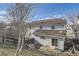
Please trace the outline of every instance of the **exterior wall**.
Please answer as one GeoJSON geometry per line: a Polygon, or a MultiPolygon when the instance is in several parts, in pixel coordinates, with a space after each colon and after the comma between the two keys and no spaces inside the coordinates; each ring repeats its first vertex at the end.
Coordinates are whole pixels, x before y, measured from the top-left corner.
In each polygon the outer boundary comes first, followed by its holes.
{"type": "Polygon", "coordinates": [[[33,38],[33,34],[31,34],[35,31],[39,29],[39,27],[33,27],[31,28],[32,29],[28,28],[26,35],[28,38],[33,38]]]}
{"type": "Polygon", "coordinates": [[[79,42],[79,23],[77,26],[77,34],[78,44],[79,42]]]}
{"type": "Polygon", "coordinates": [[[75,22],[77,26],[76,28],[77,34],[78,44],[79,42],[79,16],[75,18],[76,21],[75,22]]]}
{"type": "Polygon", "coordinates": [[[57,48],[61,50],[64,50],[64,44],[65,38],[62,38],[58,39],[58,47],[57,48]]]}
{"type": "MultiPolygon", "coordinates": [[[[42,38],[38,37],[34,36],[34,37],[36,41],[34,42],[42,44],[44,46],[48,46],[52,47],[52,38],[40,39],[42,38]]],[[[62,37],[57,40],[57,44],[56,48],[62,50],[64,50],[64,44],[65,38],[64,37],[62,38],[62,37]]]]}
{"type": "Polygon", "coordinates": [[[77,37],[79,43],[79,31],[77,31],[77,37]]]}
{"type": "Polygon", "coordinates": [[[51,46],[51,38],[42,39],[39,37],[37,37],[33,35],[34,39],[38,42],[35,43],[39,43],[42,44],[44,46],[51,46]]]}

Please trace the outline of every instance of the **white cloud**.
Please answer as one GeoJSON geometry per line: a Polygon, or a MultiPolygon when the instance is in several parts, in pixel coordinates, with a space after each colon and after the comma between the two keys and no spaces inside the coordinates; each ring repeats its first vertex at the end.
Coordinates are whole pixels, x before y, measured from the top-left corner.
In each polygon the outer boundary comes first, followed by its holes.
{"type": "Polygon", "coordinates": [[[0,10],[0,21],[6,22],[7,24],[8,21],[4,15],[6,15],[8,13],[4,10],[0,10]]]}
{"type": "Polygon", "coordinates": [[[38,16],[34,16],[33,18],[38,18],[38,16]]]}
{"type": "Polygon", "coordinates": [[[60,15],[55,15],[51,17],[53,18],[60,18],[64,16],[65,15],[58,14],[60,15]]]}
{"type": "Polygon", "coordinates": [[[61,14],[58,15],[54,15],[50,17],[44,18],[45,19],[49,19],[60,18],[64,17],[64,15],[59,15],[61,14]]]}
{"type": "Polygon", "coordinates": [[[3,19],[4,17],[5,16],[0,16],[0,19],[3,19]]]}
{"type": "Polygon", "coordinates": [[[4,10],[0,10],[0,15],[4,15],[8,13],[4,10]]]}
{"type": "Polygon", "coordinates": [[[10,23],[8,22],[10,21],[3,16],[0,16],[0,21],[2,21],[6,23],[10,23]]]}
{"type": "Polygon", "coordinates": [[[38,16],[35,16],[33,17],[34,19],[31,20],[31,21],[37,21],[37,20],[54,19],[54,18],[60,18],[63,17],[64,15],[58,14],[58,15],[54,15],[50,17],[46,17],[46,18],[40,18],[38,19],[38,16]],[[37,18],[35,19],[35,18],[37,18]]]}

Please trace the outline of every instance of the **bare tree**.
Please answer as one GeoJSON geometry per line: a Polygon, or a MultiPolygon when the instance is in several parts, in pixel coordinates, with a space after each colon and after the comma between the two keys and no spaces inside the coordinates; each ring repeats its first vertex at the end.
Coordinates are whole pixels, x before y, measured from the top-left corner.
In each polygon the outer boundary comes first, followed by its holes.
{"type": "Polygon", "coordinates": [[[3,44],[4,42],[4,32],[5,34],[4,28],[8,25],[6,23],[2,22],[0,22],[0,36],[3,37],[2,41],[3,39],[3,44]]]}
{"type": "Polygon", "coordinates": [[[26,21],[28,20],[29,14],[30,14],[32,9],[33,9],[32,6],[34,4],[26,3],[28,4],[22,3],[18,3],[14,4],[10,4],[8,10],[7,9],[8,14],[7,18],[10,20],[15,21],[14,23],[16,24],[14,24],[17,29],[18,35],[18,42],[17,49],[15,55],[17,55],[21,52],[24,42],[24,38],[26,34],[27,30],[27,26],[26,21]]]}
{"type": "Polygon", "coordinates": [[[74,32],[75,36],[75,39],[72,38],[71,41],[72,46],[73,45],[72,49],[70,53],[76,53],[77,52],[75,48],[75,46],[77,38],[77,22],[78,20],[76,15],[74,14],[75,15],[71,14],[73,15],[68,15],[68,17],[70,20],[71,23],[72,21],[72,25],[74,26],[72,26],[69,24],[71,26],[75,33],[74,32]]]}

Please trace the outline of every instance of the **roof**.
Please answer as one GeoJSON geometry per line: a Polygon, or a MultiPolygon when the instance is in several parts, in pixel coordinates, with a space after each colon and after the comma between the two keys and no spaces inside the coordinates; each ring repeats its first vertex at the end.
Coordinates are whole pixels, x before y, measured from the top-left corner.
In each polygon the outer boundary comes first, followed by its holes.
{"type": "Polygon", "coordinates": [[[47,36],[51,37],[55,36],[64,37],[66,32],[65,30],[36,30],[33,34],[39,37],[42,36],[47,36]]]}
{"type": "Polygon", "coordinates": [[[16,21],[15,20],[11,22],[7,25],[10,26],[15,26],[15,27],[19,25],[17,24],[22,24],[22,26],[28,27],[29,26],[28,23],[24,22],[26,21],[20,21],[22,22],[16,21]]]}
{"type": "Polygon", "coordinates": [[[32,26],[39,26],[50,25],[48,26],[53,25],[62,25],[66,24],[66,20],[60,18],[58,19],[49,19],[37,21],[30,22],[29,25],[32,26]]]}

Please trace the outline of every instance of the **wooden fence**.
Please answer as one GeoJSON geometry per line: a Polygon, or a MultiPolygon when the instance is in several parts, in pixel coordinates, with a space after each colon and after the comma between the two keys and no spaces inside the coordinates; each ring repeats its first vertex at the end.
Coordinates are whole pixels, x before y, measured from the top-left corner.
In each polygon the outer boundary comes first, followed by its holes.
{"type": "Polygon", "coordinates": [[[10,45],[17,45],[18,40],[16,36],[9,35],[5,35],[5,37],[2,35],[0,35],[0,43],[4,43],[10,45]]]}

